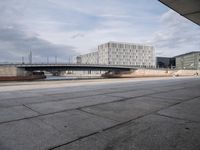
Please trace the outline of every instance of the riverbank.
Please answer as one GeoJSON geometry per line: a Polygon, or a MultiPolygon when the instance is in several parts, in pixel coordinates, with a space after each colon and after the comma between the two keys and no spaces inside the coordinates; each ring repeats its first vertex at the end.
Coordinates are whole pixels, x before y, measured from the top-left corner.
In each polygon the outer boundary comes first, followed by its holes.
{"type": "Polygon", "coordinates": [[[111,72],[107,73],[104,75],[102,76],[109,78],[133,78],[150,77],[164,77],[181,76],[196,76],[200,75],[200,70],[184,70],[162,69],[136,69],[138,70],[134,70],[125,72],[111,72]]]}
{"type": "Polygon", "coordinates": [[[39,75],[32,75],[30,76],[0,76],[0,82],[11,81],[31,81],[45,79],[46,77],[47,76],[39,75]]]}

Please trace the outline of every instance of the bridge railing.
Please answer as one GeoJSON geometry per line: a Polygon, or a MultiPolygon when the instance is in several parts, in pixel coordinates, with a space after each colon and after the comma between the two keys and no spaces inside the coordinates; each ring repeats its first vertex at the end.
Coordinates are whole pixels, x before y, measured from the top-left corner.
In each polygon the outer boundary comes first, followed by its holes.
{"type": "Polygon", "coordinates": [[[27,63],[21,64],[23,63],[8,63],[4,64],[0,64],[0,66],[9,66],[24,67],[45,67],[56,66],[60,67],[64,66],[66,67],[75,66],[79,67],[77,66],[84,67],[100,67],[115,68],[128,68],[132,69],[131,68],[135,69],[142,68],[151,69],[155,69],[155,67],[149,66],[143,66],[127,65],[114,65],[98,64],[86,64],[70,63],[33,63],[31,64],[27,63]]]}

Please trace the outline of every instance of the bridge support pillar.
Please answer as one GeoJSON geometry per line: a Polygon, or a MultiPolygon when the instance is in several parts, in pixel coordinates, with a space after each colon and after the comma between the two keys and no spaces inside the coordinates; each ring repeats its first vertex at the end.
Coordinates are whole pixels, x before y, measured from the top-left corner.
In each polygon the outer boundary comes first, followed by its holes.
{"type": "Polygon", "coordinates": [[[91,74],[93,72],[90,70],[88,70],[88,74],[91,74]]]}
{"type": "Polygon", "coordinates": [[[55,76],[59,76],[59,72],[55,71],[51,73],[53,74],[51,75],[55,76]]]}

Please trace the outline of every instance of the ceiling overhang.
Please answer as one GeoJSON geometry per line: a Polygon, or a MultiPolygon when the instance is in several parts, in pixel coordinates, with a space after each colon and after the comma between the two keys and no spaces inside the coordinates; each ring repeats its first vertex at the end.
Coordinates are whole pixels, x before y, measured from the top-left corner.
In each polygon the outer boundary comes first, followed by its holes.
{"type": "Polygon", "coordinates": [[[186,18],[199,25],[200,25],[200,0],[158,0],[175,11],[186,18]]]}

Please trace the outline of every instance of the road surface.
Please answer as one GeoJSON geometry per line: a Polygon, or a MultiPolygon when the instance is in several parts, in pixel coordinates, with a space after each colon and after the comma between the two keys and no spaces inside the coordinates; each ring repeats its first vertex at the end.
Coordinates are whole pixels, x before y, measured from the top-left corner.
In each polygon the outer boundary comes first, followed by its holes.
{"type": "Polygon", "coordinates": [[[0,150],[44,150],[48,149],[61,150],[161,150],[200,150],[200,77],[182,77],[174,78],[170,77],[168,78],[124,79],[92,80],[84,81],[57,81],[0,83],[0,150]]]}

